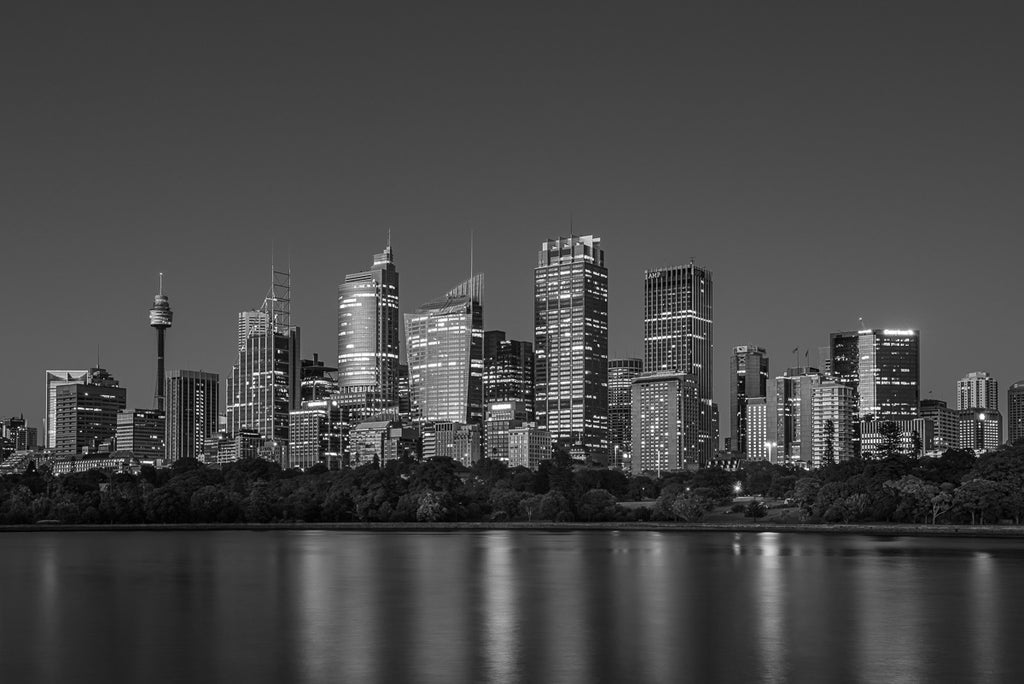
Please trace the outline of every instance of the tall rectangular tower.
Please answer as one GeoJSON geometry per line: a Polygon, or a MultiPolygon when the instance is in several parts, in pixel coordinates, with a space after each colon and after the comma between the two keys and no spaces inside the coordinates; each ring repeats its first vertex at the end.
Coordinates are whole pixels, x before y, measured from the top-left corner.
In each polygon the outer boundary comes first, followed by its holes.
{"type": "Polygon", "coordinates": [[[957,382],[957,410],[978,409],[999,410],[998,383],[988,372],[971,372],[957,382]]]}
{"type": "Polygon", "coordinates": [[[484,333],[484,371],[483,386],[485,406],[496,403],[520,402],[525,406],[526,420],[532,421],[534,412],[534,354],[532,342],[508,339],[503,331],[494,330],[484,333]]]}
{"type": "Polygon", "coordinates": [[[540,426],[547,429],[554,443],[562,449],[581,444],[591,462],[606,463],[609,449],[608,430],[608,274],[600,238],[592,236],[572,236],[543,242],[534,274],[535,310],[535,417],[540,426]]]}
{"type": "Polygon", "coordinates": [[[1018,381],[1011,385],[1007,394],[1007,438],[1009,443],[1012,444],[1018,440],[1024,439],[1024,381],[1018,381]]]}
{"type": "Polygon", "coordinates": [[[117,430],[117,414],[126,407],[126,390],[103,368],[94,368],[89,371],[86,382],[59,385],[56,389],[55,436],[55,450],[62,455],[69,456],[89,450],[93,452],[114,440],[117,430]]]}
{"type": "Polygon", "coordinates": [[[69,385],[80,384],[88,382],[89,370],[45,370],[45,384],[46,400],[44,417],[44,439],[43,446],[48,449],[56,449],[56,427],[57,388],[63,385],[69,385]]]}
{"type": "Polygon", "coordinates": [[[609,420],[609,430],[613,461],[612,466],[621,467],[623,457],[631,453],[632,445],[632,381],[643,372],[643,360],[638,358],[610,359],[608,372],[609,420]]]}
{"type": "Polygon", "coordinates": [[[713,397],[713,286],[711,271],[692,262],[687,265],[649,270],[645,271],[644,298],[644,372],[659,372],[682,373],[695,377],[700,408],[697,427],[700,464],[704,465],[714,458],[718,447],[715,439],[713,397]]]}
{"type": "Polygon", "coordinates": [[[920,392],[919,330],[874,329],[833,333],[831,337],[832,377],[837,381],[854,388],[858,395],[858,415],[862,419],[872,416],[877,420],[899,420],[918,417],[920,392]]]}
{"type": "Polygon", "coordinates": [[[299,406],[300,388],[300,351],[299,328],[291,325],[290,312],[290,273],[274,270],[271,289],[260,310],[239,313],[239,342],[236,361],[227,382],[227,430],[232,436],[247,430],[257,433],[262,440],[273,443],[283,449],[288,446],[289,412],[299,406]]]}
{"type": "Polygon", "coordinates": [[[411,408],[414,419],[422,421],[447,421],[459,423],[481,423],[483,416],[483,300],[484,274],[477,274],[457,286],[442,297],[423,305],[414,313],[405,315],[411,408]]]}
{"type": "Polygon", "coordinates": [[[766,397],[769,373],[769,362],[766,350],[756,346],[748,345],[735,347],[730,358],[730,413],[732,449],[741,454],[747,454],[748,448],[746,417],[746,404],[748,399],[766,397]]]}
{"type": "Polygon", "coordinates": [[[399,275],[394,263],[390,242],[384,251],[375,255],[371,268],[366,271],[347,275],[338,289],[338,382],[341,392],[360,392],[378,396],[382,407],[392,407],[398,404],[399,361],[399,275]]]}
{"type": "Polygon", "coordinates": [[[176,370],[167,375],[165,392],[166,418],[166,458],[172,462],[182,458],[200,458],[204,450],[205,440],[215,435],[218,429],[218,418],[220,410],[219,375],[202,371],[176,370]]]}

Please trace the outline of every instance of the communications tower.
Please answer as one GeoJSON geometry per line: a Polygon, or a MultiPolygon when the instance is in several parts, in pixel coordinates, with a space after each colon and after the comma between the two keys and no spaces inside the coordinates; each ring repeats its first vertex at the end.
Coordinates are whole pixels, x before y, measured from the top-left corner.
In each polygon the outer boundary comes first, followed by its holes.
{"type": "Polygon", "coordinates": [[[154,298],[154,303],[149,313],[150,321],[150,326],[157,330],[157,368],[156,387],[154,401],[155,409],[164,410],[164,392],[165,376],[164,353],[165,330],[171,327],[173,317],[168,298],[163,292],[163,274],[159,273],[159,292],[154,298]]]}

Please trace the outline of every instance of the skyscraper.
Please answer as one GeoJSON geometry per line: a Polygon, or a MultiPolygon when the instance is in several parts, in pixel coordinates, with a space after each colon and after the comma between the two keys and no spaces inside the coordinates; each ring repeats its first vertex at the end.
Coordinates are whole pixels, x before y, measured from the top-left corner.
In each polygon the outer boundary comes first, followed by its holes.
{"type": "Polygon", "coordinates": [[[884,330],[876,329],[833,333],[830,338],[833,377],[837,381],[854,388],[858,394],[858,414],[861,419],[872,416],[877,420],[899,420],[917,417],[920,397],[919,330],[884,330]]]}
{"type": "Polygon", "coordinates": [[[776,423],[774,431],[770,430],[769,440],[774,443],[773,451],[778,450],[773,456],[774,462],[789,463],[800,461],[809,462],[813,460],[813,399],[815,388],[821,384],[822,378],[817,368],[795,367],[786,370],[782,376],[776,378],[769,415],[774,415],[776,423]]]}
{"type": "Polygon", "coordinates": [[[324,400],[338,393],[339,389],[337,378],[337,369],[325,365],[314,352],[314,359],[302,359],[300,367],[300,402],[324,400]]]}
{"type": "Polygon", "coordinates": [[[1002,423],[1002,415],[996,410],[976,408],[977,409],[966,409],[959,411],[959,440],[961,449],[973,450],[977,456],[996,449],[1001,445],[1002,423]]]}
{"type": "Polygon", "coordinates": [[[699,423],[700,405],[696,379],[691,375],[667,372],[644,373],[633,380],[632,388],[632,404],[633,408],[632,431],[631,470],[634,475],[650,472],[672,471],[697,468],[700,462],[699,423]]]}
{"type": "Polygon", "coordinates": [[[190,370],[175,370],[166,377],[166,459],[171,462],[184,458],[201,458],[206,440],[214,436],[218,429],[218,418],[220,409],[219,374],[190,370]]]}
{"type": "Polygon", "coordinates": [[[769,421],[768,414],[768,397],[749,397],[745,403],[745,414],[747,441],[746,458],[753,460],[769,460],[773,453],[768,436],[769,421]]]}
{"type": "Polygon", "coordinates": [[[483,415],[483,274],[477,274],[454,288],[441,298],[424,304],[414,313],[405,315],[412,415],[414,419],[422,421],[449,421],[459,423],[480,423],[483,415]]]}
{"type": "Polygon", "coordinates": [[[347,275],[338,289],[338,382],[341,392],[367,394],[383,408],[396,406],[398,402],[399,362],[399,275],[395,265],[390,240],[384,251],[375,256],[370,270],[347,275]]]}
{"type": "Polygon", "coordinates": [[[705,464],[715,457],[718,446],[715,437],[713,399],[713,288],[711,271],[692,262],[687,265],[645,271],[644,296],[644,372],[666,372],[693,375],[696,381],[700,408],[698,423],[698,439],[701,465],[705,464]]]}
{"type": "Polygon", "coordinates": [[[157,360],[156,383],[154,401],[154,408],[160,411],[164,411],[164,389],[165,337],[165,331],[172,326],[173,313],[170,307],[168,297],[163,294],[163,273],[159,273],[159,293],[155,295],[153,305],[149,312],[150,326],[157,330],[157,360]]]}
{"type": "Polygon", "coordinates": [[[303,401],[299,409],[290,412],[288,467],[304,469],[320,464],[332,470],[338,470],[342,464],[346,429],[343,408],[337,399],[323,399],[317,400],[303,401]]]}
{"type": "Polygon", "coordinates": [[[243,431],[254,431],[264,440],[285,448],[288,440],[289,411],[299,406],[300,386],[300,354],[299,328],[291,325],[290,312],[290,273],[274,270],[271,288],[260,309],[239,313],[239,342],[236,361],[227,382],[227,429],[233,435],[243,431]]]}
{"type": "Polygon", "coordinates": [[[636,358],[610,359],[608,369],[608,383],[610,439],[613,459],[612,466],[621,467],[623,458],[631,453],[632,445],[632,384],[634,379],[642,373],[643,367],[642,359],[636,358]]]}
{"type": "Polygon", "coordinates": [[[57,388],[63,385],[72,385],[88,382],[89,370],[45,370],[45,391],[46,397],[44,427],[44,447],[53,450],[56,446],[56,403],[57,388]]]}
{"type": "Polygon", "coordinates": [[[970,372],[957,382],[957,410],[976,409],[986,409],[998,411],[999,407],[998,390],[998,382],[985,371],[970,372]]]}
{"type": "Polygon", "coordinates": [[[102,448],[108,448],[116,436],[118,412],[126,408],[126,389],[119,386],[118,381],[103,368],[94,368],[89,370],[86,382],[56,386],[55,437],[55,449],[59,455],[69,456],[87,451],[95,452],[102,448]]]}
{"type": "Polygon", "coordinates": [[[921,401],[920,408],[920,416],[933,424],[934,447],[941,452],[950,449],[959,449],[959,424],[960,420],[958,411],[948,407],[946,402],[941,400],[927,399],[921,401]]]}
{"type": "Polygon", "coordinates": [[[539,426],[546,429],[557,446],[564,449],[576,445],[581,446],[590,461],[606,464],[609,446],[608,437],[608,274],[600,238],[592,236],[571,236],[543,242],[534,274],[535,336],[535,416],[539,426]]]}
{"type": "Polygon", "coordinates": [[[746,403],[749,398],[767,397],[767,391],[769,372],[769,361],[765,349],[751,345],[735,347],[730,358],[730,413],[732,444],[732,450],[741,454],[748,454],[748,442],[746,434],[746,403]]]}
{"type": "Polygon", "coordinates": [[[492,330],[484,334],[484,367],[483,386],[485,406],[495,403],[521,402],[526,412],[526,420],[533,420],[534,410],[534,355],[532,342],[507,339],[504,331],[492,330]]]}
{"type": "Polygon", "coordinates": [[[1007,395],[1007,436],[1008,442],[1012,444],[1016,441],[1024,438],[1024,381],[1019,381],[1010,386],[1007,395]]]}

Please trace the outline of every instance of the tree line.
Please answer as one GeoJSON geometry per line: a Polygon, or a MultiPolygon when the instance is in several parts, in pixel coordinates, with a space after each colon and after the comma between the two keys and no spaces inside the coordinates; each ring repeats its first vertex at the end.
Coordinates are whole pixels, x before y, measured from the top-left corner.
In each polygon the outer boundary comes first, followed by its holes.
{"type": "Polygon", "coordinates": [[[737,491],[763,497],[729,509],[752,518],[764,517],[773,506],[784,509],[773,519],[786,522],[870,522],[980,524],[1008,520],[1019,523],[1024,512],[1024,442],[977,458],[968,452],[950,450],[938,458],[913,458],[900,454],[877,460],[853,459],[811,471],[754,461],[735,471],[713,469],[634,477],[615,470],[579,467],[562,454],[533,471],[486,459],[467,467],[449,459],[388,461],[334,472],[317,466],[307,471],[284,470],[270,461],[249,458],[213,469],[193,459],[181,459],[165,470],[144,466],[138,475],[94,471],[56,476],[44,470],[0,477],[0,524],[29,524],[44,520],[73,524],[151,523],[388,522],[475,522],[526,521],[589,522],[667,520],[695,522],[731,504],[737,491]],[[622,506],[622,502],[647,502],[643,505],[622,506]]]}

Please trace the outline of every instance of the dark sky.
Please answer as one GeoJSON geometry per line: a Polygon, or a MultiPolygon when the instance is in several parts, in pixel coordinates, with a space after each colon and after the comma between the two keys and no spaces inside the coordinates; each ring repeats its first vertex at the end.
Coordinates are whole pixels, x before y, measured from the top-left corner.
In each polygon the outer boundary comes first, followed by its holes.
{"type": "Polygon", "coordinates": [[[759,344],[770,350],[773,374],[793,362],[792,348],[818,350],[832,330],[868,327],[920,327],[924,393],[952,401],[955,381],[969,370],[989,370],[1004,388],[1024,377],[1021,269],[1024,161],[1024,23],[1009,3],[704,3],[576,3],[254,3],[55,4],[25,2],[6,7],[0,29],[0,215],[4,304],[2,416],[20,412],[41,425],[44,368],[89,367],[96,357],[128,387],[129,406],[151,405],[155,340],[146,315],[162,270],[176,318],[168,337],[168,365],[227,373],[232,363],[237,311],[260,305],[269,284],[271,246],[292,257],[294,322],[302,326],[304,355],[335,356],[336,286],[345,273],[365,268],[391,228],[406,312],[469,274],[469,235],[476,232],[476,265],[487,277],[486,326],[532,338],[532,272],[541,240],[574,231],[603,237],[610,271],[612,355],[640,354],[642,269],[694,260],[714,270],[717,401],[727,408],[727,358],[735,344],[759,344]]]}

